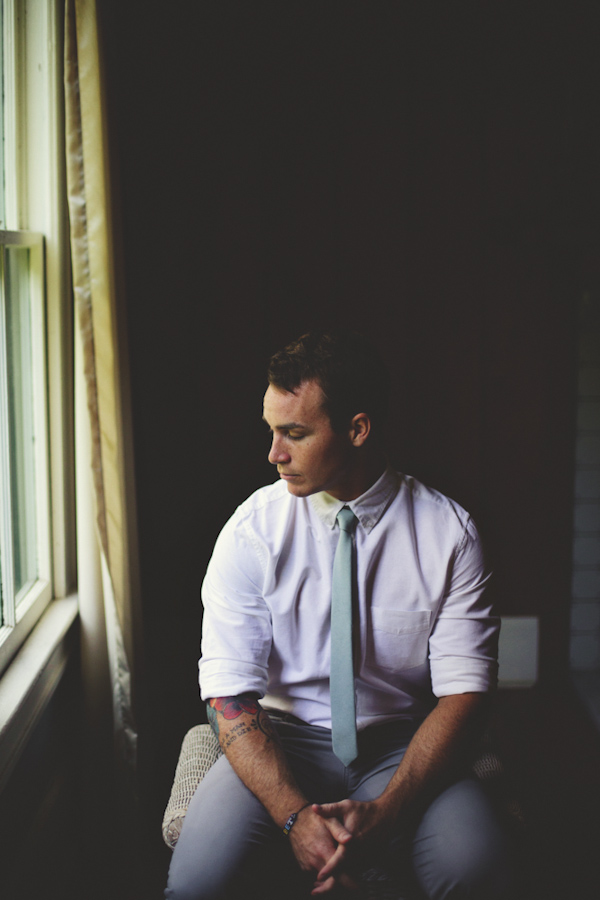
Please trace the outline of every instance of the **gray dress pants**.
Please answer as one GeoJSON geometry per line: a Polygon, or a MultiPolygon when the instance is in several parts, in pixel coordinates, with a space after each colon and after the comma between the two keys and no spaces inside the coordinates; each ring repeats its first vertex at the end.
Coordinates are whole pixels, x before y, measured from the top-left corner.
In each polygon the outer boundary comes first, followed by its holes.
{"type": "MultiPolygon", "coordinates": [[[[248,897],[309,897],[313,878],[306,878],[295,862],[288,841],[259,802],[234,773],[225,757],[221,757],[204,778],[191,802],[171,862],[165,897],[169,900],[236,900],[248,897]]],[[[435,797],[409,837],[393,834],[385,847],[369,848],[364,869],[377,864],[410,868],[423,895],[430,900],[446,898],[470,898],[474,900],[505,900],[514,896],[515,869],[513,848],[483,788],[474,778],[467,777],[450,784],[435,797]]],[[[359,758],[347,768],[332,754],[330,730],[280,721],[275,723],[296,780],[310,802],[332,802],[343,799],[372,800],[382,793],[399,764],[419,722],[408,721],[372,727],[359,734],[359,758]]]]}

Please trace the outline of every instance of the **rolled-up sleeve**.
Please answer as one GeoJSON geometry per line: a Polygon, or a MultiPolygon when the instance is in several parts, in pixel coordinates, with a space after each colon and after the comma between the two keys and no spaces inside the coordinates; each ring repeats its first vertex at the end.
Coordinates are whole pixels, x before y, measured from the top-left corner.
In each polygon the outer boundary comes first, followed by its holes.
{"type": "Polygon", "coordinates": [[[486,692],[496,687],[498,670],[497,655],[500,622],[492,613],[488,587],[490,574],[485,561],[480,539],[473,521],[469,519],[461,542],[454,557],[448,579],[448,588],[441,604],[429,642],[430,666],[433,692],[438,697],[467,692],[486,692]]]}
{"type": "Polygon", "coordinates": [[[272,639],[271,615],[262,595],[263,571],[257,549],[240,516],[234,516],[225,526],[216,543],[202,587],[204,613],[199,671],[201,698],[238,695],[247,692],[254,692],[263,697],[267,684],[267,668],[272,639]]]}

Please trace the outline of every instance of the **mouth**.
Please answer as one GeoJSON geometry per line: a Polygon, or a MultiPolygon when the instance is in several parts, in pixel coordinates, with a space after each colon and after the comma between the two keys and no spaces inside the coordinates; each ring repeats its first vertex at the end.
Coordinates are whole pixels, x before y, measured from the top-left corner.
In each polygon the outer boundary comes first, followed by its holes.
{"type": "Polygon", "coordinates": [[[298,477],[300,477],[296,474],[291,474],[287,473],[279,472],[280,478],[287,480],[292,480],[298,477]]]}

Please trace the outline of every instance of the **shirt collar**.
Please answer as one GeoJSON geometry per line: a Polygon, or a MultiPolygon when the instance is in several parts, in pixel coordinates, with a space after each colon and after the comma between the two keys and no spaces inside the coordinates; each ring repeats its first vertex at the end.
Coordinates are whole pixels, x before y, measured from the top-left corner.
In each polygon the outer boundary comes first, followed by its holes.
{"type": "Polygon", "coordinates": [[[347,502],[338,500],[325,492],[316,493],[308,498],[314,510],[321,520],[331,529],[335,527],[337,514],[344,506],[348,506],[356,516],[364,529],[368,533],[375,527],[398,492],[401,477],[388,465],[381,477],[364,493],[354,500],[347,502]]]}

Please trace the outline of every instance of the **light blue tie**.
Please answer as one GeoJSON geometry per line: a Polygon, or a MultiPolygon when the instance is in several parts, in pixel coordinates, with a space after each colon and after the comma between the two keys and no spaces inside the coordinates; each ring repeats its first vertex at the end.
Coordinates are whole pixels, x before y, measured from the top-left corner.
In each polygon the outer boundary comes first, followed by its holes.
{"type": "Polygon", "coordinates": [[[357,523],[354,513],[346,506],[336,515],[340,533],[334,560],[333,573],[331,617],[331,646],[330,689],[333,751],[347,767],[358,755],[357,742],[353,660],[352,622],[353,600],[352,596],[353,574],[353,533],[357,523]]]}

